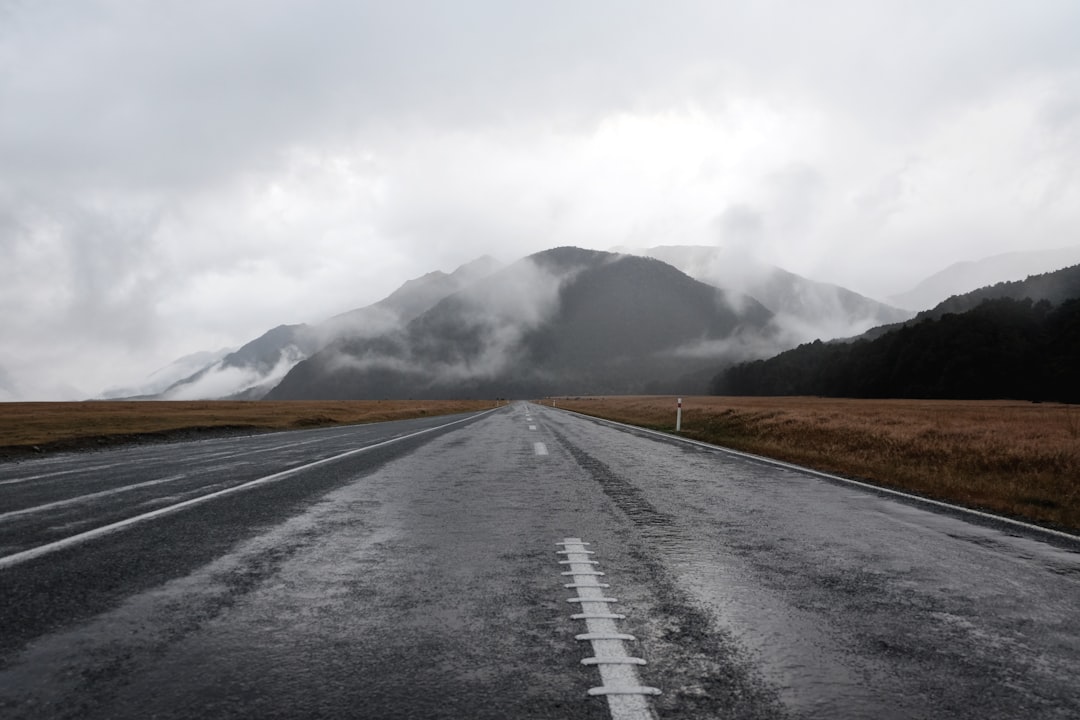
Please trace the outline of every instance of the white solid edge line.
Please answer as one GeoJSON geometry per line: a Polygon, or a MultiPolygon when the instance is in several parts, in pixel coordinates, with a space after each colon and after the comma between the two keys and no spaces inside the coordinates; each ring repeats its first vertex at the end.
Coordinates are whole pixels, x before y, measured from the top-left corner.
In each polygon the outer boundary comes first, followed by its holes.
{"type": "Polygon", "coordinates": [[[243,491],[259,485],[266,484],[300,472],[344,458],[478,418],[494,411],[493,409],[448,423],[387,440],[266,476],[235,486],[184,501],[146,513],[119,521],[40,546],[0,558],[0,571],[59,550],[114,533],[143,522],[154,519],[227,495],[243,491]]]}
{"type": "Polygon", "coordinates": [[[922,503],[948,509],[1059,537],[1073,541],[1080,541],[1080,535],[1074,534],[1045,527],[995,514],[916,495],[866,482],[846,478],[779,460],[653,430],[593,416],[562,408],[557,409],[584,418],[626,429],[641,432],[663,438],[722,452],[727,454],[809,474],[916,501],[922,503]]]}

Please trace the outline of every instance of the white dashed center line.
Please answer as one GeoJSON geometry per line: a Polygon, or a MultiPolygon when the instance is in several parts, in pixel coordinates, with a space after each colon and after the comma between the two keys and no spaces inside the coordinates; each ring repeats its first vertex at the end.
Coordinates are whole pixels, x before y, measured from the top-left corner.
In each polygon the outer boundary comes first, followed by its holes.
{"type": "Polygon", "coordinates": [[[544,456],[548,455],[548,450],[545,444],[541,442],[537,442],[533,444],[535,454],[539,456],[544,456]]]}
{"type": "Polygon", "coordinates": [[[533,431],[537,430],[537,426],[535,425],[529,425],[529,429],[532,431],[533,431]]]}
{"type": "Polygon", "coordinates": [[[604,591],[610,586],[597,580],[604,574],[596,569],[598,562],[589,558],[593,554],[579,538],[567,538],[558,544],[564,547],[557,553],[567,558],[559,563],[570,567],[561,574],[572,578],[573,582],[564,584],[564,588],[577,590],[578,596],[567,599],[567,603],[578,604],[582,612],[571,615],[572,619],[585,621],[588,632],[576,635],[576,640],[591,642],[594,656],[582,660],[582,664],[599,668],[602,685],[588,690],[588,696],[606,696],[613,720],[651,720],[656,718],[647,696],[661,694],[660,689],[642,685],[637,674],[636,666],[645,665],[646,661],[627,654],[622,642],[637,640],[634,636],[618,632],[615,622],[625,616],[610,612],[607,604],[619,602],[616,598],[606,596],[604,591]]]}

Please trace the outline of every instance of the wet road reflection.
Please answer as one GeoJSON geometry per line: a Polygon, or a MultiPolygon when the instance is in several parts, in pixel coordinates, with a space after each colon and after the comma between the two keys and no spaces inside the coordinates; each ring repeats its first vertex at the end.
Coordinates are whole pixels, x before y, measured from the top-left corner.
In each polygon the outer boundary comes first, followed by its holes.
{"type": "MultiPolygon", "coordinates": [[[[1080,676],[1080,557],[1074,544],[889,498],[786,468],[638,434],[547,408],[519,405],[372,453],[357,455],[0,572],[0,716],[15,718],[351,717],[396,718],[607,718],[604,702],[585,696],[597,676],[579,662],[593,651],[576,641],[554,544],[568,536],[588,540],[618,596],[619,629],[638,638],[631,653],[647,660],[640,682],[664,692],[649,700],[660,718],[949,718],[1080,717],[1075,678],[1080,676]]],[[[373,438],[341,432],[314,443],[315,436],[284,436],[279,447],[238,444],[211,447],[179,446],[169,452],[98,454],[93,463],[129,485],[197,470],[210,485],[343,451],[373,438]],[[208,469],[228,459],[225,478],[208,469]]],[[[56,502],[58,477],[74,495],[119,486],[100,474],[86,477],[54,460],[40,467],[0,468],[0,477],[51,475],[33,502],[56,502]]],[[[172,494],[172,481],[146,487],[157,495],[128,491],[105,495],[119,513],[172,494]]],[[[67,520],[48,511],[41,527],[67,520]]],[[[0,486],[28,490],[35,479],[0,486]]]]}

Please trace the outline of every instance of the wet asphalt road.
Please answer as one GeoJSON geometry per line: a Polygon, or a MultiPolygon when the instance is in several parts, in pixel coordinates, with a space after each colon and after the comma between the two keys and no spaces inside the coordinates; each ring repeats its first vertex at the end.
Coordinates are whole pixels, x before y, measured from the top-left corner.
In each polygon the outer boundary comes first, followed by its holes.
{"type": "Polygon", "coordinates": [[[398,437],[403,438],[19,563],[0,561],[0,718],[608,718],[606,700],[585,695],[600,677],[579,661],[592,654],[572,604],[555,543],[571,536],[588,541],[621,614],[618,628],[639,638],[626,648],[649,663],[638,670],[643,683],[663,689],[652,705],[663,718],[1078,718],[1080,702],[1080,544],[933,509],[786,468],[616,428],[549,408],[518,404],[419,435],[458,417],[123,449],[0,465],[0,559],[160,508],[398,437]]]}

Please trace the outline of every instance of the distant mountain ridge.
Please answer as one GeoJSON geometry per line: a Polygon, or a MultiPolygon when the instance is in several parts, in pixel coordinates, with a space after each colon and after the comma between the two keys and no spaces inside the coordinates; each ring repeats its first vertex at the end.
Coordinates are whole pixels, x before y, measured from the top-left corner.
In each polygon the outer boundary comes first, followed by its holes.
{"type": "Polygon", "coordinates": [[[1006,282],[999,282],[991,286],[983,287],[961,295],[956,295],[948,298],[929,311],[918,314],[915,318],[931,317],[938,318],[949,313],[962,313],[975,308],[986,300],[1004,298],[1019,300],[1047,301],[1055,305],[1080,296],[1080,264],[1054,271],[1029,276],[1021,280],[1006,282]]]}
{"type": "Polygon", "coordinates": [[[1080,263],[1080,246],[1070,246],[1055,249],[1011,252],[971,261],[956,263],[927,278],[910,290],[890,297],[889,301],[898,307],[919,311],[933,308],[951,296],[961,295],[1002,282],[1017,281],[1029,276],[1051,272],[1080,263]]]}
{"type": "MultiPolygon", "coordinates": [[[[392,324],[399,325],[410,321],[446,297],[499,270],[503,265],[490,256],[483,256],[459,267],[451,273],[435,271],[407,281],[390,295],[370,306],[333,316],[323,324],[322,336],[335,339],[344,336],[356,335],[355,328],[365,328],[364,334],[370,334],[369,330],[373,325],[373,316],[384,313],[393,319],[392,324]]],[[[379,331],[387,329],[383,326],[379,331]]]]}
{"type": "Polygon", "coordinates": [[[534,397],[554,393],[619,394],[641,392],[663,392],[673,387],[705,387],[703,372],[720,360],[747,356],[749,344],[766,332],[772,313],[752,298],[739,298],[738,309],[716,288],[699,282],[658,260],[575,248],[558,248],[532,255],[442,300],[398,331],[378,337],[335,342],[296,366],[266,398],[271,399],[350,399],[472,397],[534,397]]]}
{"type": "Polygon", "coordinates": [[[459,267],[452,273],[436,271],[406,282],[389,296],[369,306],[339,314],[317,325],[302,324],[277,326],[233,352],[206,364],[194,372],[157,391],[161,399],[261,399],[298,363],[335,340],[378,335],[409,321],[448,295],[495,271],[501,265],[488,255],[459,267]]]}
{"type": "Polygon", "coordinates": [[[857,335],[875,326],[908,320],[914,313],[888,305],[835,285],[810,280],[776,266],[763,263],[743,253],[711,246],[661,246],[641,249],[621,248],[625,252],[656,258],[674,266],[693,278],[726,290],[753,297],[774,313],[774,323],[786,343],[792,346],[811,340],[857,335]]]}
{"type": "Polygon", "coordinates": [[[852,342],[806,344],[766,360],[746,363],[725,370],[715,377],[711,390],[716,394],[755,395],[811,395],[857,397],[996,399],[1000,398],[1080,402],[1080,265],[1014,282],[1003,283],[951,298],[899,327],[879,328],[852,342]]]}
{"type": "MultiPolygon", "coordinates": [[[[482,257],[449,273],[437,271],[405,282],[400,288],[375,304],[333,316],[322,323],[278,326],[227,355],[217,357],[176,379],[166,388],[156,388],[154,397],[165,399],[259,399],[268,395],[298,364],[325,349],[367,340],[389,346],[402,341],[402,331],[408,324],[449,297],[469,288],[503,267],[491,257],[482,257]]],[[[772,312],[767,325],[752,333],[741,333],[737,340],[714,338],[679,350],[684,354],[724,356],[728,361],[769,355],[808,338],[853,334],[872,324],[905,318],[911,315],[839,287],[814,282],[775,267],[752,262],[719,248],[674,246],[633,251],[641,257],[654,257],[696,272],[698,280],[709,285],[734,307],[741,307],[751,299],[755,306],[759,300],[749,289],[765,298],[762,308],[772,312]]],[[[534,256],[535,263],[549,273],[560,274],[584,257],[571,248],[534,256]]],[[[696,372],[701,383],[715,372],[702,361],[696,372]]],[[[658,378],[650,387],[657,388],[674,380],[658,378]]]]}
{"type": "Polygon", "coordinates": [[[1007,298],[1017,300],[1030,299],[1034,301],[1047,301],[1053,304],[1059,304],[1069,299],[1080,297],[1080,264],[1052,272],[1033,275],[1021,280],[1001,282],[962,294],[949,297],[932,308],[919,313],[913,318],[904,322],[881,326],[868,331],[860,337],[846,338],[847,341],[875,338],[903,326],[908,326],[932,319],[939,319],[945,315],[968,312],[988,300],[1007,298]]]}
{"type": "Polygon", "coordinates": [[[490,278],[508,270],[487,256],[448,273],[433,272],[409,281],[381,301],[310,325],[280,325],[225,356],[219,355],[160,390],[161,378],[135,388],[140,396],[167,399],[259,399],[265,397],[300,397],[310,390],[322,397],[350,396],[413,397],[426,393],[442,396],[572,391],[570,387],[589,393],[684,392],[703,385],[723,365],[767,357],[811,339],[874,338],[909,323],[969,310],[987,297],[1053,297],[1074,292],[1073,286],[1051,287],[1068,280],[1032,278],[953,298],[917,316],[831,284],[815,282],[724,248],[696,246],[663,246],[612,254],[566,247],[535,254],[520,268],[496,281],[490,278]],[[609,289],[620,305],[613,308],[611,298],[575,285],[578,274],[587,273],[598,288],[610,266],[620,266],[624,275],[639,274],[636,283],[613,284],[609,289]],[[701,298],[680,285],[689,279],[706,288],[716,307],[739,319],[738,328],[718,329],[713,318],[701,313],[701,298]],[[618,335],[613,328],[647,326],[651,322],[683,329],[674,347],[653,347],[664,336],[654,328],[641,334],[643,344],[632,353],[632,335],[618,335]],[[626,257],[651,260],[652,264],[621,264],[626,257]],[[505,371],[507,362],[518,362],[516,375],[505,371]],[[660,320],[652,310],[662,307],[669,314],[660,320]],[[568,336],[579,337],[577,345],[562,344],[568,336]],[[696,330],[685,325],[685,317],[693,317],[696,330]],[[524,288],[517,298],[510,290],[513,285],[524,288]],[[591,305],[575,304],[587,294],[591,305]],[[680,296],[679,303],[669,304],[668,296],[680,296]],[[624,358],[612,364],[608,356],[624,358]]]}
{"type": "Polygon", "coordinates": [[[157,370],[137,385],[108,389],[101,395],[105,399],[114,399],[138,397],[155,397],[176,383],[195,374],[221,360],[235,350],[227,348],[216,351],[201,351],[184,356],[157,370]]]}

